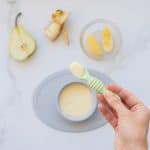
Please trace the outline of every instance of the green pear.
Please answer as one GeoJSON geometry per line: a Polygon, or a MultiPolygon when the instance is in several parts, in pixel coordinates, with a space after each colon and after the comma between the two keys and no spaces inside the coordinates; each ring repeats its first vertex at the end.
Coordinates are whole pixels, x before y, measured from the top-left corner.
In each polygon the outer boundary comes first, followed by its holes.
{"type": "Polygon", "coordinates": [[[22,61],[26,60],[30,56],[34,53],[36,49],[36,45],[35,41],[30,34],[26,31],[22,25],[18,25],[18,18],[21,14],[22,13],[18,13],[16,17],[15,24],[15,26],[12,30],[10,38],[9,46],[9,50],[10,54],[15,60],[22,61]]]}

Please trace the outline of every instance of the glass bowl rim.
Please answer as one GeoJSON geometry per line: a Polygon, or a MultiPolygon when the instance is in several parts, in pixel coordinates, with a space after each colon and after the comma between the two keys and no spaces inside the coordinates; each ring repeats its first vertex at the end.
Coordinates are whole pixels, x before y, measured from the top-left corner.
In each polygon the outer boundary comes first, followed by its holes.
{"type": "Polygon", "coordinates": [[[116,24],[109,20],[102,18],[98,18],[100,19],[96,19],[91,21],[85,25],[82,29],[80,33],[80,45],[82,50],[86,55],[87,56],[92,59],[97,61],[101,61],[105,59],[103,57],[99,58],[96,58],[91,56],[86,52],[86,48],[85,48],[83,43],[84,35],[87,29],[91,27],[93,25],[97,23],[104,23],[108,24],[112,27],[118,32],[119,36],[119,45],[118,47],[113,54],[112,57],[116,56],[120,49],[121,49],[122,43],[122,37],[120,29],[118,28],[116,24]]]}

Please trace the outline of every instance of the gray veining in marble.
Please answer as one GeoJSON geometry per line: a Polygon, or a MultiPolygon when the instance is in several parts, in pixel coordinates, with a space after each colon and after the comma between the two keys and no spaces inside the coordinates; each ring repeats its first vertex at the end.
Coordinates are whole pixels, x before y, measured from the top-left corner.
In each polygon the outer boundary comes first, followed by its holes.
{"type": "Polygon", "coordinates": [[[48,75],[54,72],[67,67],[69,63],[75,59],[77,59],[82,63],[94,69],[103,71],[110,75],[120,83],[133,90],[139,95],[148,106],[150,106],[149,97],[150,82],[149,78],[150,74],[147,64],[150,64],[149,58],[150,52],[150,22],[148,18],[150,13],[149,9],[150,1],[146,0],[136,3],[136,0],[116,1],[101,1],[95,0],[91,1],[83,0],[79,2],[75,0],[66,2],[65,0],[59,1],[45,0],[41,1],[33,0],[8,0],[9,4],[6,0],[0,0],[0,7],[3,6],[0,10],[0,23],[1,31],[4,36],[1,41],[1,35],[0,38],[0,49],[3,50],[0,54],[0,70],[1,74],[0,79],[0,90],[2,91],[0,94],[0,150],[23,150],[60,149],[70,149],[75,150],[85,149],[89,150],[93,148],[97,150],[101,147],[107,147],[104,149],[113,149],[113,132],[109,126],[92,132],[76,135],[61,133],[45,127],[35,117],[31,107],[32,97],[32,93],[34,89],[41,80],[48,75]],[[123,52],[113,61],[112,59],[109,64],[103,63],[98,63],[88,59],[83,54],[79,46],[78,39],[82,26],[86,24],[96,17],[104,17],[113,20],[121,29],[123,36],[123,46],[121,50],[123,52]],[[7,47],[10,30],[14,23],[14,17],[19,10],[23,11],[22,21],[27,29],[31,32],[36,39],[38,44],[37,54],[27,61],[28,62],[20,63],[15,62],[8,56],[7,47]],[[48,23],[48,19],[51,12],[58,7],[65,9],[71,12],[70,21],[71,29],[70,27],[72,44],[67,48],[59,39],[57,44],[52,44],[46,39],[43,33],[43,28],[48,23]],[[84,7],[87,2],[87,9],[84,7]],[[93,12],[93,16],[88,12],[93,12]],[[130,82],[134,80],[135,78],[134,84],[130,82]],[[136,86],[140,85],[140,89],[141,90],[136,86]],[[110,11],[106,11],[107,7],[110,11]],[[135,3],[137,4],[135,9],[135,3]],[[73,19],[75,23],[72,23],[73,19]]]}

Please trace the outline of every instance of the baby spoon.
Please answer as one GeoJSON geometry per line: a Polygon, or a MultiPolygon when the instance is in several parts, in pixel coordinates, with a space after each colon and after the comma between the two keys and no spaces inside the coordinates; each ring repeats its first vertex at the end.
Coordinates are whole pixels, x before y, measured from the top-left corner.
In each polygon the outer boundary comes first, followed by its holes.
{"type": "Polygon", "coordinates": [[[80,64],[76,62],[73,62],[70,66],[70,71],[71,71],[73,75],[82,80],[86,81],[86,82],[90,88],[94,89],[97,93],[104,94],[106,93],[107,89],[102,81],[96,78],[89,74],[89,73],[86,68],[85,68],[80,64]]]}

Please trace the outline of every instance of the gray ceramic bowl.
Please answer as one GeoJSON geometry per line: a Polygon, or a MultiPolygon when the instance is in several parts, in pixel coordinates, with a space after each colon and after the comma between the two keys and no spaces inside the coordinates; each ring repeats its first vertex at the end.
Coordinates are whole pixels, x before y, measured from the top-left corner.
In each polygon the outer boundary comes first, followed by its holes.
{"type": "Polygon", "coordinates": [[[96,110],[98,102],[97,101],[96,97],[96,93],[85,84],[81,82],[71,82],[67,84],[59,91],[58,99],[57,97],[57,103],[56,103],[58,111],[64,118],[70,121],[79,122],[83,121],[91,117],[91,116],[96,110]],[[78,83],[83,85],[89,88],[93,96],[93,103],[91,109],[87,114],[77,117],[71,116],[66,114],[61,110],[60,101],[60,96],[64,89],[66,87],[72,84],[75,84],[73,83],[78,83]]]}

